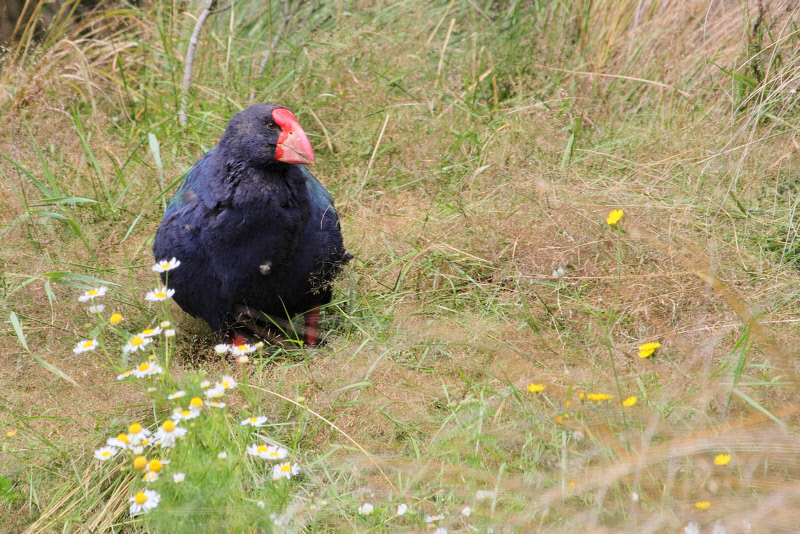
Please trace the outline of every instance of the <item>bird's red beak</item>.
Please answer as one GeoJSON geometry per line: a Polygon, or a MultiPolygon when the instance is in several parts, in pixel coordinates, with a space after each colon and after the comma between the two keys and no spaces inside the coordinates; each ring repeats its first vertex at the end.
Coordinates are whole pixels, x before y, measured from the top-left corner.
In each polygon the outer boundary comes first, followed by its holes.
{"type": "Polygon", "coordinates": [[[274,120],[281,127],[282,132],[278,139],[276,149],[275,160],[287,163],[298,164],[310,164],[314,163],[315,159],[312,147],[306,135],[292,112],[284,108],[274,109],[272,115],[274,120]]]}

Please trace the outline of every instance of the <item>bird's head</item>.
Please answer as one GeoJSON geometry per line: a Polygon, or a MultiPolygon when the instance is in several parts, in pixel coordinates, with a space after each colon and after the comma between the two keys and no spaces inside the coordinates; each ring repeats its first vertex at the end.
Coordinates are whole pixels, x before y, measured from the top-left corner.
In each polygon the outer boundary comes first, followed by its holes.
{"type": "Polygon", "coordinates": [[[231,158],[240,161],[246,161],[249,165],[262,167],[276,162],[294,164],[314,164],[315,158],[311,144],[293,113],[285,107],[269,104],[255,104],[235,115],[230,119],[219,144],[231,158]]]}

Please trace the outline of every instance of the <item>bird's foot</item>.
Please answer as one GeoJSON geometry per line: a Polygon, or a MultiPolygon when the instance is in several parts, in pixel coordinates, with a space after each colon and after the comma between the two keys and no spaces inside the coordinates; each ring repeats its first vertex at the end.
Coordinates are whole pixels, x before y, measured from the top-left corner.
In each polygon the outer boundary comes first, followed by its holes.
{"type": "Polygon", "coordinates": [[[244,345],[248,344],[248,339],[242,335],[237,333],[233,333],[226,336],[226,342],[227,344],[235,347],[240,345],[244,345]]]}

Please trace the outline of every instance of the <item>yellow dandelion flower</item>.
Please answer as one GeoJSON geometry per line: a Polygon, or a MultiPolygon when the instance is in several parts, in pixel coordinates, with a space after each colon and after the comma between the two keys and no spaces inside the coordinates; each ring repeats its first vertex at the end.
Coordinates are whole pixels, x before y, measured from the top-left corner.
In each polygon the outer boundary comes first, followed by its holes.
{"type": "Polygon", "coordinates": [[[571,402],[570,400],[566,400],[565,405],[566,408],[570,408],[571,406],[571,402]]]}
{"type": "Polygon", "coordinates": [[[528,391],[532,393],[538,393],[542,392],[545,388],[545,384],[536,384],[532,383],[527,386],[528,391]]]}
{"type": "Polygon", "coordinates": [[[114,313],[110,316],[109,320],[109,324],[115,325],[119,323],[123,320],[123,316],[119,313],[114,313]]]}
{"type": "Polygon", "coordinates": [[[638,354],[640,358],[648,358],[654,353],[656,349],[660,348],[660,343],[656,342],[650,342],[639,346],[639,354],[638,354]]]}
{"type": "Polygon", "coordinates": [[[695,507],[700,510],[704,510],[708,509],[711,505],[712,504],[708,501],[699,501],[695,503],[695,507]]]}
{"type": "Polygon", "coordinates": [[[563,424],[563,420],[562,416],[557,416],[556,418],[556,422],[559,424],[563,424]]]}
{"type": "Polygon", "coordinates": [[[623,402],[623,406],[626,407],[630,407],[634,406],[637,402],[638,400],[636,396],[632,396],[628,398],[626,398],[623,402]]]}
{"type": "Polygon", "coordinates": [[[724,454],[719,454],[715,457],[714,461],[715,465],[723,466],[727,465],[730,461],[731,460],[731,456],[730,454],[726,454],[722,453],[724,454]]]}
{"type": "Polygon", "coordinates": [[[608,225],[612,226],[618,223],[621,218],[622,218],[623,214],[623,210],[618,209],[616,210],[612,210],[609,214],[606,221],[608,225]]]}
{"type": "Polygon", "coordinates": [[[580,400],[583,401],[585,399],[585,395],[582,391],[580,394],[579,392],[579,396],[578,394],[580,400]]]}
{"type": "Polygon", "coordinates": [[[600,402],[609,400],[613,398],[613,396],[609,394],[601,393],[591,393],[586,396],[588,400],[600,403],[600,402]]]}

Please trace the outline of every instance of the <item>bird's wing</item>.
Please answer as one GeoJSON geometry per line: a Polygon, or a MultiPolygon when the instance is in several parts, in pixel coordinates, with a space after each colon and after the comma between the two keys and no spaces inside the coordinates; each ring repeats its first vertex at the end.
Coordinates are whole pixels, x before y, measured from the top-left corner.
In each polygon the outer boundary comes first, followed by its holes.
{"type": "Polygon", "coordinates": [[[208,180],[204,173],[214,149],[212,148],[195,163],[186,174],[183,180],[170,201],[165,211],[164,218],[164,222],[173,213],[180,210],[192,202],[191,193],[195,193],[199,186],[208,180]]]}

